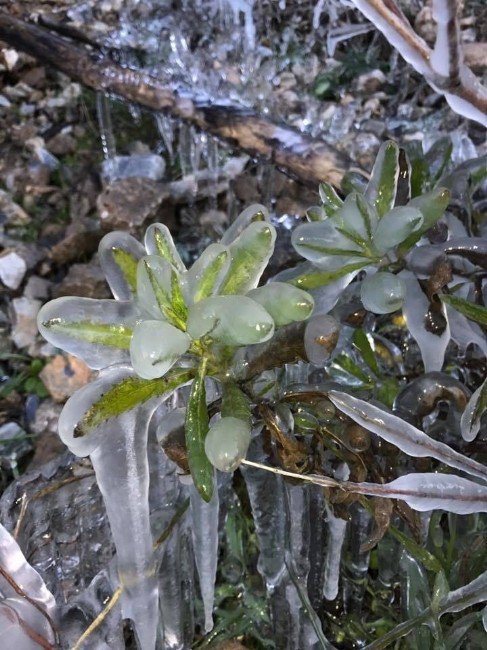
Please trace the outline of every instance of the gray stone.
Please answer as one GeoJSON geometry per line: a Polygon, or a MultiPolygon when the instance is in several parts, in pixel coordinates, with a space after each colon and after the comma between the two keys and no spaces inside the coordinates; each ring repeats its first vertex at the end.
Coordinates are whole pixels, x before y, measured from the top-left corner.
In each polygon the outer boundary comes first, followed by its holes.
{"type": "Polygon", "coordinates": [[[42,304],[40,300],[32,299],[25,297],[17,298],[12,301],[13,317],[12,339],[15,345],[19,348],[27,348],[31,346],[36,342],[37,332],[37,314],[42,304]]]}
{"type": "Polygon", "coordinates": [[[53,283],[39,276],[33,275],[28,280],[24,290],[24,295],[26,298],[43,300],[44,301],[48,299],[50,295],[50,289],[53,283]]]}
{"type": "Polygon", "coordinates": [[[14,250],[5,250],[0,256],[0,280],[5,286],[13,290],[17,290],[24,278],[27,269],[27,265],[24,259],[14,250]]]}

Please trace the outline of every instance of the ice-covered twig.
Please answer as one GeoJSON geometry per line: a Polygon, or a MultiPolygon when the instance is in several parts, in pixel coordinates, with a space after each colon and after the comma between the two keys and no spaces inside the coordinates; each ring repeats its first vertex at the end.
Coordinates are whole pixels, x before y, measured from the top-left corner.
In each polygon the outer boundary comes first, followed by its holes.
{"type": "Polygon", "coordinates": [[[438,26],[437,39],[433,52],[425,42],[413,29],[393,0],[352,0],[353,4],[382,32],[389,42],[426,80],[435,90],[443,93],[452,110],[487,127],[487,90],[464,63],[458,28],[458,0],[434,0],[434,11],[438,26]]]}

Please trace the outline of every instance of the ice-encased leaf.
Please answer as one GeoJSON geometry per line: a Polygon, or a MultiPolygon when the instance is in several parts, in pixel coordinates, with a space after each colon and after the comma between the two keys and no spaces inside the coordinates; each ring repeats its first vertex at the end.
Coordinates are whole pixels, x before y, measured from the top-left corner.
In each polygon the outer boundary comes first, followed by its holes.
{"type": "Polygon", "coordinates": [[[245,457],[250,443],[251,435],[251,431],[250,424],[237,417],[227,416],[229,417],[223,417],[212,425],[209,430],[205,440],[205,452],[212,465],[223,472],[233,472],[245,457]]]}
{"type": "Polygon", "coordinates": [[[223,383],[223,396],[221,410],[221,414],[223,418],[231,416],[237,418],[250,425],[252,420],[251,406],[249,398],[247,397],[235,382],[230,380],[223,383]]]}
{"type": "Polygon", "coordinates": [[[191,341],[188,335],[168,323],[158,320],[146,320],[135,326],[130,346],[130,355],[133,368],[138,375],[144,379],[154,379],[163,376],[190,347],[191,341]]]}
{"type": "MultiPolygon", "coordinates": [[[[56,604],[53,595],[47,588],[41,576],[27,561],[14,537],[4,527],[0,522],[0,565],[7,574],[13,579],[16,584],[20,586],[27,595],[31,601],[35,602],[46,615],[51,618],[55,617],[56,604]]],[[[0,589],[1,593],[4,598],[13,597],[19,595],[10,584],[0,577],[0,589]]],[[[52,627],[48,624],[52,636],[52,640],[54,640],[52,627]]]]}
{"type": "MultiPolygon", "coordinates": [[[[329,285],[345,276],[355,272],[354,275],[360,270],[366,267],[369,263],[366,259],[357,262],[345,265],[332,271],[326,270],[317,270],[313,267],[307,268],[303,263],[300,275],[289,276],[288,283],[308,291],[329,285]]],[[[285,275],[279,274],[279,277],[286,278],[285,275]]]]}
{"type": "Polygon", "coordinates": [[[369,182],[365,191],[365,197],[368,202],[375,206],[380,217],[384,215],[393,208],[395,200],[399,171],[399,149],[396,143],[388,141],[381,145],[374,164],[369,182]]]}
{"type": "Polygon", "coordinates": [[[462,415],[460,424],[462,437],[469,442],[475,439],[480,430],[482,417],[487,409],[487,378],[478,389],[472,395],[462,415]]]}
{"type": "Polygon", "coordinates": [[[331,316],[322,314],[314,317],[307,323],[304,336],[304,343],[306,355],[309,361],[317,366],[323,366],[330,358],[338,342],[340,327],[338,321],[331,316]]]}
{"type": "Polygon", "coordinates": [[[224,233],[220,241],[221,244],[227,246],[231,244],[251,223],[265,221],[270,223],[270,219],[268,211],[266,207],[260,204],[254,204],[244,209],[237,218],[224,233]]]}
{"type": "Polygon", "coordinates": [[[405,281],[406,291],[403,307],[403,315],[410,333],[418,343],[426,372],[440,371],[443,365],[445,351],[450,340],[450,330],[447,315],[443,306],[438,314],[445,319],[442,330],[434,331],[434,327],[428,327],[430,323],[430,303],[427,297],[423,292],[418,282],[410,272],[401,272],[400,277],[405,281]]]}
{"type": "Polygon", "coordinates": [[[379,272],[372,275],[368,275],[362,282],[361,287],[361,299],[364,306],[369,311],[380,314],[391,313],[401,308],[403,303],[405,292],[404,282],[397,275],[387,272],[379,272]]]}
{"type": "Polygon", "coordinates": [[[368,244],[377,225],[378,217],[376,210],[365,200],[363,196],[357,193],[353,193],[347,196],[342,206],[334,214],[332,221],[341,232],[346,235],[348,239],[364,245],[368,244]]]}
{"type": "Polygon", "coordinates": [[[477,477],[487,480],[487,468],[476,461],[457,452],[447,445],[430,437],[420,430],[393,414],[383,410],[369,402],[353,397],[349,394],[332,390],[328,393],[330,399],[336,407],[359,424],[400,449],[411,457],[431,457],[449,466],[477,477]]]}
{"type": "Polygon", "coordinates": [[[324,182],[319,185],[319,194],[325,210],[329,217],[332,214],[343,205],[343,201],[338,195],[335,190],[333,186],[328,183],[324,182]]]}
{"type": "Polygon", "coordinates": [[[310,294],[289,284],[280,282],[272,282],[262,287],[253,290],[248,293],[248,297],[263,306],[273,319],[276,327],[282,326],[293,322],[305,320],[311,315],[314,305],[314,300],[310,294]]]}
{"type": "Polygon", "coordinates": [[[333,219],[328,219],[324,221],[304,224],[297,227],[292,234],[292,244],[298,254],[320,267],[328,270],[340,268],[346,264],[357,262],[363,257],[362,247],[349,239],[339,232],[333,219]]]}
{"type": "Polygon", "coordinates": [[[206,335],[221,343],[232,346],[247,345],[264,342],[272,337],[274,330],[274,322],[271,316],[263,307],[253,300],[245,296],[214,296],[201,301],[190,308],[187,324],[187,332],[194,340],[206,335]]]}
{"type": "Polygon", "coordinates": [[[419,210],[423,217],[423,222],[420,228],[406,238],[399,247],[399,252],[404,253],[412,247],[421,237],[421,235],[432,227],[444,213],[450,201],[450,192],[445,188],[439,187],[429,192],[416,197],[412,199],[408,202],[407,207],[412,207],[419,210]]]}
{"type": "MultiPolygon", "coordinates": [[[[329,215],[326,210],[323,206],[310,206],[306,211],[306,218],[311,222],[324,221],[329,215]]],[[[334,211],[332,209],[332,214],[334,211]]]]}
{"type": "Polygon", "coordinates": [[[465,316],[470,319],[487,327],[487,308],[476,304],[457,296],[444,294],[440,295],[441,300],[451,306],[465,316]]]}
{"type": "Polygon", "coordinates": [[[356,484],[362,494],[379,495],[388,498],[394,498],[403,500],[413,509],[421,512],[439,509],[458,514],[470,514],[480,512],[487,512],[487,486],[478,484],[470,480],[452,474],[424,473],[415,473],[402,476],[388,483],[378,486],[365,483],[356,484]]]}
{"type": "Polygon", "coordinates": [[[174,243],[172,236],[166,225],[159,223],[154,223],[149,226],[146,232],[144,241],[146,250],[148,255],[160,256],[175,268],[178,272],[182,272],[186,270],[174,243]]]}
{"type": "Polygon", "coordinates": [[[257,286],[273,252],[276,235],[275,229],[269,222],[251,222],[229,246],[230,256],[230,267],[219,291],[220,294],[245,294],[257,286]]]}
{"type": "Polygon", "coordinates": [[[451,339],[458,345],[460,349],[465,350],[470,344],[474,344],[478,346],[485,356],[487,356],[487,338],[484,334],[479,326],[475,323],[449,305],[447,305],[446,310],[451,332],[451,339]]]}
{"type": "Polygon", "coordinates": [[[325,506],[326,510],[328,534],[324,573],[323,588],[323,596],[328,600],[335,600],[338,594],[341,559],[347,524],[347,521],[335,516],[327,504],[325,506]]]}
{"type": "Polygon", "coordinates": [[[384,215],[380,221],[373,235],[373,243],[375,248],[381,253],[385,253],[395,247],[413,233],[419,230],[423,222],[423,217],[421,213],[418,209],[405,206],[394,208],[384,215]]]}
{"type": "Polygon", "coordinates": [[[202,254],[194,263],[185,276],[184,280],[189,301],[195,303],[218,292],[219,287],[228,271],[230,264],[230,253],[228,248],[219,244],[211,244],[204,250],[202,254]]]}
{"type": "Polygon", "coordinates": [[[42,307],[37,316],[38,327],[42,336],[54,346],[81,358],[92,368],[98,369],[129,360],[129,347],[133,329],[140,315],[134,303],[113,300],[71,297],[61,297],[49,302],[42,307]]]}
{"type": "Polygon", "coordinates": [[[152,255],[144,257],[140,260],[137,271],[137,296],[140,307],[144,309],[155,318],[164,318],[177,327],[183,328],[186,317],[186,307],[183,297],[178,275],[173,266],[159,256],[152,255]]]}
{"type": "Polygon", "coordinates": [[[113,295],[118,300],[130,300],[136,292],[136,272],[138,260],[145,255],[144,247],[133,237],[127,233],[122,231],[114,231],[104,236],[100,242],[99,247],[99,255],[100,263],[113,295]]]}
{"type": "Polygon", "coordinates": [[[149,381],[137,377],[129,365],[117,365],[105,369],[97,379],[78,390],[66,403],[60,415],[58,428],[61,439],[77,456],[87,456],[99,443],[100,436],[104,435],[102,425],[111,419],[116,418],[133,409],[139,404],[162,396],[189,382],[194,375],[194,370],[178,368],[169,371],[165,377],[149,381]]]}
{"type": "Polygon", "coordinates": [[[193,381],[186,411],[185,428],[185,437],[188,456],[188,462],[194,484],[202,499],[208,503],[212,498],[214,487],[214,481],[213,468],[205,453],[205,439],[207,435],[209,426],[209,419],[206,398],[205,379],[206,367],[202,364],[197,375],[193,381]]]}

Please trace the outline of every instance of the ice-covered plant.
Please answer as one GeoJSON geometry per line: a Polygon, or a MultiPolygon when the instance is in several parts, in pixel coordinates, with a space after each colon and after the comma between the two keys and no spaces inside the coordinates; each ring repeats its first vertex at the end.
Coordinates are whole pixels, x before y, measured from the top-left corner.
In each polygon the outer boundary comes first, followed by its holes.
{"type": "Polygon", "coordinates": [[[186,421],[186,440],[190,470],[202,497],[209,502],[213,491],[213,471],[209,459],[219,469],[231,471],[245,455],[250,439],[250,421],[246,398],[231,380],[227,372],[237,349],[269,340],[277,327],[308,318],[313,309],[313,299],[307,292],[284,283],[274,282],[257,287],[273,251],[276,233],[263,206],[252,206],[246,209],[218,243],[209,245],[189,269],[185,268],[167,227],[161,224],[150,225],[145,236],[145,248],[127,233],[117,232],[107,235],[100,244],[100,260],[116,300],[63,297],[46,304],[38,315],[39,328],[44,337],[54,345],[83,358],[90,367],[97,369],[129,361],[137,376],[126,383],[133,388],[122,395],[120,389],[104,395],[78,427],[77,435],[81,437],[104,417],[103,410],[117,413],[151,397],[156,393],[192,381],[186,421]],[[213,377],[223,384],[222,418],[209,429],[205,393],[205,377],[213,377]]]}
{"type": "Polygon", "coordinates": [[[326,313],[334,306],[343,290],[362,271],[363,277],[360,281],[360,295],[363,305],[368,311],[378,314],[387,314],[402,309],[408,329],[419,345],[426,371],[441,370],[446,349],[451,337],[462,347],[472,341],[487,351],[477,323],[486,324],[487,310],[472,300],[474,289],[473,274],[466,273],[465,258],[472,272],[485,264],[485,240],[466,237],[467,231],[454,216],[445,212],[449,203],[450,191],[440,185],[411,199],[411,167],[405,153],[393,141],[382,144],[369,181],[364,190],[352,191],[343,201],[330,185],[324,184],[320,188],[321,205],[308,209],[307,216],[310,223],[301,225],[294,231],[292,240],[295,250],[309,262],[282,276],[294,285],[314,292],[317,305],[315,313],[326,313]],[[438,243],[431,244],[426,235],[441,221],[445,232],[438,243]]]}

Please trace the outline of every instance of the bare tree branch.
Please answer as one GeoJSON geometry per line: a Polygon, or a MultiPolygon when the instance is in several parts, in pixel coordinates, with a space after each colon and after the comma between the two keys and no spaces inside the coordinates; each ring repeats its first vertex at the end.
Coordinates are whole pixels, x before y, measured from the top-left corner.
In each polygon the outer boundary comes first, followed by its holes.
{"type": "Polygon", "coordinates": [[[316,188],[319,183],[325,181],[339,187],[344,173],[352,167],[352,162],[347,156],[321,140],[314,139],[285,125],[275,124],[266,118],[247,109],[232,105],[196,99],[196,94],[183,96],[173,89],[162,84],[158,79],[143,72],[118,65],[84,47],[80,47],[42,27],[18,20],[0,11],[0,39],[50,65],[90,88],[114,94],[132,102],[156,111],[164,111],[177,118],[188,121],[200,129],[226,141],[249,154],[272,162],[280,169],[306,185],[316,188]]]}
{"type": "Polygon", "coordinates": [[[413,29],[393,0],[352,0],[353,4],[381,31],[390,43],[426,80],[435,90],[442,93],[453,111],[487,126],[487,90],[467,66],[463,62],[463,56],[458,27],[458,0],[433,0],[434,13],[438,24],[437,40],[433,52],[426,43],[413,29]]]}

